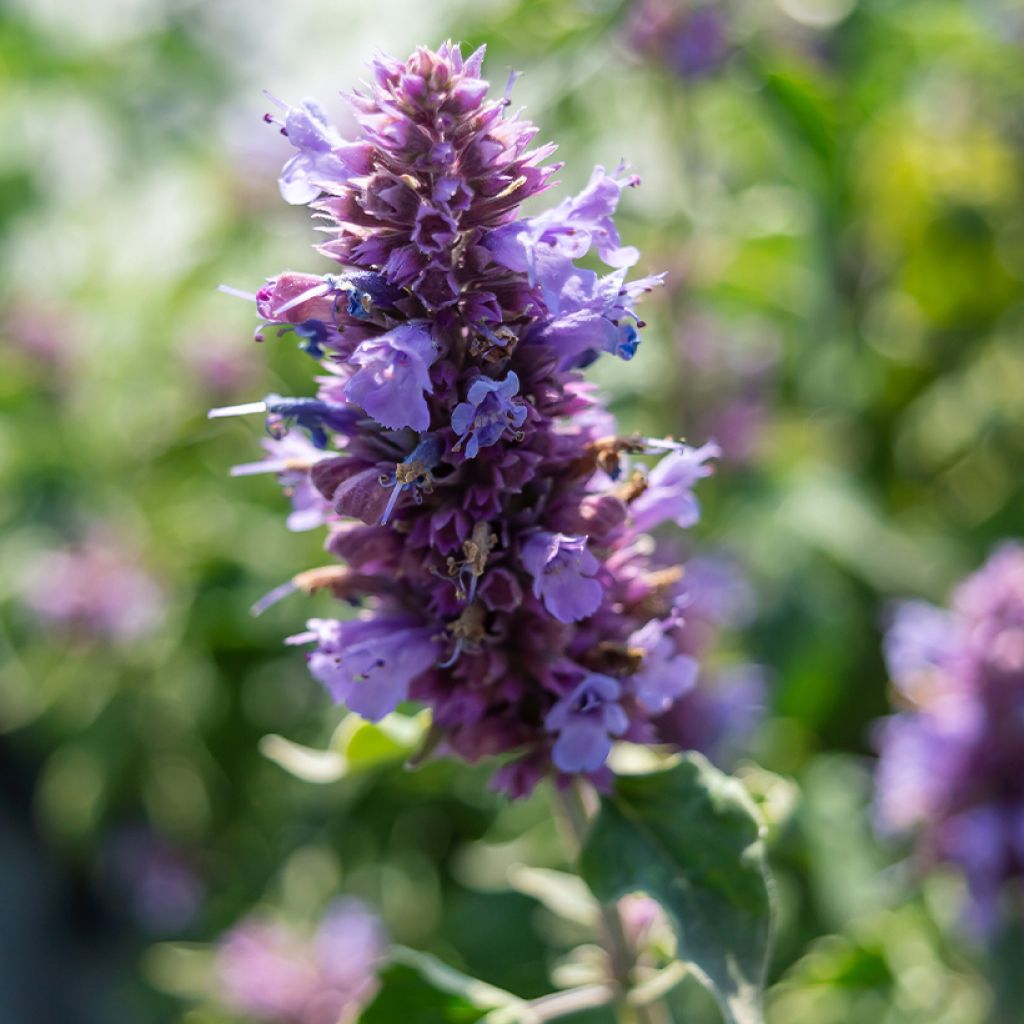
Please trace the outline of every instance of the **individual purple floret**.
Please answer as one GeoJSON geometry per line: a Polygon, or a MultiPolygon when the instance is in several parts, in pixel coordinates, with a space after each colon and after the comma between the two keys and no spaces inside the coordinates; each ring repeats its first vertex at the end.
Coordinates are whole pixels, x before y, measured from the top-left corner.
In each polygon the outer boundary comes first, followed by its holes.
{"type": "Polygon", "coordinates": [[[407,618],[384,619],[375,617],[365,620],[343,621],[314,619],[309,621],[309,631],[289,639],[290,643],[316,642],[317,650],[309,658],[310,671],[325,687],[335,699],[370,721],[378,721],[408,698],[409,683],[432,667],[438,658],[438,647],[429,627],[407,618]]]}
{"type": "Polygon", "coordinates": [[[561,771],[569,773],[596,771],[602,767],[611,749],[612,739],[625,733],[629,726],[629,720],[618,701],[622,692],[620,684],[609,676],[594,673],[586,676],[573,691],[561,699],[549,712],[545,721],[546,728],[557,736],[552,753],[553,762],[561,771]]]}
{"type": "Polygon", "coordinates": [[[504,380],[498,381],[483,376],[469,386],[467,401],[457,404],[452,413],[451,428],[459,437],[456,447],[464,446],[466,458],[474,458],[482,447],[487,447],[496,443],[510,430],[514,435],[526,419],[527,409],[522,400],[516,398],[519,388],[519,379],[513,371],[509,371],[504,380]]]}
{"type": "Polygon", "coordinates": [[[276,1024],[350,1024],[358,1019],[361,1008],[371,999],[377,987],[376,972],[385,950],[385,937],[379,921],[369,908],[356,899],[342,899],[331,905],[311,937],[285,925],[253,917],[243,920],[220,940],[215,963],[218,999],[229,1010],[252,1020],[276,1024]]]}
{"type": "Polygon", "coordinates": [[[540,531],[528,536],[523,545],[520,558],[522,565],[533,578],[533,594],[542,601],[546,610],[560,622],[571,623],[588,617],[600,606],[603,596],[603,587],[594,577],[600,568],[600,562],[588,548],[588,538],[540,531]]]}
{"type": "Polygon", "coordinates": [[[291,592],[326,589],[358,612],[356,618],[314,619],[292,642],[312,644],[309,667],[335,699],[374,721],[409,699],[432,710],[431,750],[465,757],[505,756],[495,783],[513,795],[526,794],[544,775],[585,773],[600,784],[609,778],[605,762],[613,739],[657,740],[656,719],[674,708],[693,686],[694,666],[680,626],[691,600],[678,569],[660,562],[642,531],[669,520],[690,526],[698,516],[692,488],[708,472],[714,446],[692,449],[677,441],[622,436],[579,369],[605,353],[627,360],[636,354],[643,324],[634,307],[661,277],[627,278],[640,254],[622,243],[613,217],[636,176],[597,168],[583,191],[532,217],[521,216],[520,204],[545,190],[557,166],[544,163],[554,146],[530,147],[537,129],[510,111],[507,98],[488,100],[480,50],[468,57],[448,43],[436,52],[421,48],[403,63],[382,56],[372,63],[369,84],[349,98],[359,129],[356,139],[343,142],[311,102],[286,108],[283,130],[298,151],[283,175],[286,196],[305,188],[328,236],[318,251],[340,266],[324,274],[286,272],[271,278],[253,299],[264,324],[298,332],[325,368],[314,398],[275,397],[213,414],[263,413],[281,446],[259,467],[280,474],[303,524],[322,518],[335,564],[301,573],[257,604],[258,611],[291,592]],[[311,436],[304,452],[291,448],[298,428],[311,436]],[[583,258],[606,265],[604,273],[578,264],[583,258]]]}
{"type": "Polygon", "coordinates": [[[348,360],[360,369],[348,381],[342,392],[348,401],[362,408],[381,425],[393,429],[407,427],[417,431],[425,431],[429,426],[431,418],[425,396],[433,391],[429,368],[437,357],[438,346],[432,341],[430,326],[424,322],[399,326],[387,333],[363,341],[348,360]]]}
{"type": "Polygon", "coordinates": [[[322,526],[332,518],[333,509],[311,482],[310,469],[327,455],[314,445],[301,430],[293,430],[278,438],[267,438],[261,443],[269,456],[262,461],[234,466],[231,471],[232,476],[246,476],[273,472],[292,503],[292,511],[287,520],[288,530],[305,531],[322,526]]]}
{"type": "Polygon", "coordinates": [[[915,601],[896,608],[884,648],[889,670],[904,709],[881,723],[876,733],[880,756],[876,780],[876,819],[883,832],[917,830],[923,862],[947,861],[962,870],[971,894],[971,921],[982,932],[993,928],[999,920],[1000,896],[1006,881],[1024,878],[1024,546],[1012,542],[997,550],[986,564],[957,588],[948,611],[915,601]]]}
{"type": "Polygon", "coordinates": [[[667,521],[672,521],[682,528],[687,528],[699,521],[700,509],[692,490],[699,480],[710,475],[713,470],[708,461],[719,456],[720,452],[716,444],[710,442],[697,449],[682,449],[666,454],[648,475],[643,492],[634,500],[632,508],[634,528],[640,531],[649,530],[667,521]]]}

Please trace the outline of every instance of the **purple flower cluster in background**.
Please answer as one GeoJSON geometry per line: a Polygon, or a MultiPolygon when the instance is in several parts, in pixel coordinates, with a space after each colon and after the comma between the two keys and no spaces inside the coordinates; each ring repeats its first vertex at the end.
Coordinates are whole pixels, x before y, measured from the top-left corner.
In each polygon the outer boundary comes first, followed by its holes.
{"type": "Polygon", "coordinates": [[[112,839],[107,852],[107,867],[112,888],[138,922],[151,933],[163,934],[181,931],[193,921],[201,907],[205,892],[205,887],[196,869],[184,852],[152,829],[138,826],[123,830],[112,839]]]}
{"type": "Polygon", "coordinates": [[[546,189],[556,165],[544,165],[554,146],[529,147],[537,129],[510,111],[507,97],[488,101],[479,50],[467,59],[450,43],[435,53],[421,48],[404,63],[380,57],[365,90],[348,97],[361,130],[356,141],[343,141],[312,101],[283,108],[282,131],[295,148],[281,181],[286,200],[309,203],[328,234],[319,251],[345,268],[322,276],[285,272],[269,281],[255,298],[265,322],[294,330],[325,369],[316,398],[269,398],[212,415],[259,411],[267,414],[269,460],[236,470],[277,472],[293,499],[292,528],[328,524],[327,549],[343,563],[307,571],[273,594],[324,589],[363,609],[354,621],[315,619],[292,642],[314,644],[310,669],[337,701],[375,721],[409,698],[432,707],[434,749],[473,761],[488,755],[510,755],[495,784],[518,796],[549,772],[586,773],[602,784],[612,740],[658,741],[657,721],[693,684],[694,671],[679,628],[691,597],[678,567],[659,563],[644,532],[669,521],[690,527],[700,514],[692,492],[718,448],[614,434],[614,424],[578,371],[603,353],[630,360],[641,338],[635,302],[661,278],[627,279],[639,253],[622,244],[613,219],[621,194],[638,179],[598,167],[582,192],[531,218],[520,217],[519,204],[546,189]],[[589,253],[609,268],[603,275],[577,264],[589,253]],[[660,458],[648,473],[641,459],[660,458]]]}
{"type": "Polygon", "coordinates": [[[781,357],[781,346],[765,324],[753,323],[727,323],[704,312],[691,312],[683,317],[677,336],[677,351],[684,367],[679,375],[679,394],[685,434],[714,436],[721,449],[725,466],[749,464],[758,458],[769,432],[781,357]]]}
{"type": "Polygon", "coordinates": [[[361,1008],[373,997],[377,987],[376,972],[385,950],[385,937],[379,921],[370,909],[355,898],[336,901],[328,910],[311,937],[285,925],[253,917],[243,920],[221,939],[215,961],[219,1000],[230,1010],[252,1020],[284,1024],[347,1024],[358,1019],[361,1008]]]}
{"type": "Polygon", "coordinates": [[[727,13],[719,2],[694,2],[690,0],[638,0],[633,4],[626,26],[626,42],[635,52],[646,59],[657,61],[684,80],[694,80],[712,76],[724,65],[731,51],[727,13]]]}
{"type": "Polygon", "coordinates": [[[956,864],[963,872],[971,893],[973,922],[985,931],[998,921],[1000,892],[1008,879],[1024,877],[1024,546],[1015,543],[999,548],[982,568],[957,588],[948,611],[917,601],[897,607],[884,647],[891,676],[906,709],[883,721],[876,736],[881,756],[876,781],[876,815],[880,827],[888,832],[918,829],[920,854],[927,864],[939,860],[956,864]]]}
{"type": "Polygon", "coordinates": [[[138,556],[104,528],[96,527],[80,544],[44,551],[38,554],[22,575],[19,588],[26,605],[44,622],[81,636],[124,642],[134,640],[154,629],[164,614],[164,598],[158,583],[140,566],[138,556]]]}

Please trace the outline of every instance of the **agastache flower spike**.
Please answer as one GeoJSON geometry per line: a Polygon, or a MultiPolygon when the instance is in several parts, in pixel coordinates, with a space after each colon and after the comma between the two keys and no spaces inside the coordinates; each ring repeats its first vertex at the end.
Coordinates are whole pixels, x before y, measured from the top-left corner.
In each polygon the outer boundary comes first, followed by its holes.
{"type": "Polygon", "coordinates": [[[882,722],[876,736],[881,755],[877,772],[875,808],[878,827],[888,833],[917,830],[919,855],[924,862],[945,861],[964,874],[970,897],[969,921],[978,932],[990,932],[999,925],[1000,895],[1007,884],[1024,880],[1024,544],[1010,543],[997,550],[983,567],[955,589],[949,610],[914,601],[897,607],[884,648],[891,676],[904,709],[882,722]]]}
{"type": "Polygon", "coordinates": [[[643,326],[634,306],[661,278],[627,278],[640,254],[617,234],[615,208],[637,177],[596,169],[585,190],[532,217],[521,216],[521,203],[549,187],[551,145],[530,148],[537,130],[511,109],[507,95],[489,99],[480,50],[468,57],[449,43],[434,51],[421,48],[404,62],[378,57],[366,88],[347,97],[358,125],[357,138],[345,142],[315,104],[283,105],[282,128],[296,150],[281,177],[285,198],[308,202],[328,237],[318,251],[337,265],[330,274],[286,272],[268,280],[255,299],[264,320],[297,330],[325,367],[314,398],[268,400],[211,414],[265,413],[272,431],[302,427],[312,439],[299,467],[281,450],[263,465],[289,489],[302,524],[319,517],[330,529],[328,550],[349,564],[303,572],[256,604],[262,609],[285,595],[322,589],[361,609],[358,620],[315,619],[291,642],[313,644],[309,669],[333,697],[374,720],[409,698],[432,708],[436,750],[475,760],[488,754],[518,758],[500,769],[495,781],[518,797],[546,773],[586,773],[599,785],[610,778],[604,762],[616,737],[649,738],[692,685],[693,665],[677,627],[682,572],[659,564],[638,532],[667,519],[690,524],[698,512],[691,491],[715,449],[691,449],[677,441],[615,437],[613,421],[578,370],[603,354],[633,358],[643,326]],[[664,460],[645,475],[635,463],[627,480],[614,480],[625,457],[664,460]],[[577,263],[590,252],[610,268],[602,275],[577,263]],[[322,501],[308,501],[310,485],[322,501]]]}

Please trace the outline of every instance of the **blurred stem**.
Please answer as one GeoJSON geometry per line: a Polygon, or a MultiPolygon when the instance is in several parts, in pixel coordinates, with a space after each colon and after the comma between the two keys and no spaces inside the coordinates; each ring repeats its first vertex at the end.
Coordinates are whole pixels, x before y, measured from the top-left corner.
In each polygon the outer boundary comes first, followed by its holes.
{"type": "MultiPolygon", "coordinates": [[[[615,987],[614,1004],[618,1024],[671,1024],[671,1019],[663,1003],[656,1001],[643,1005],[635,1005],[627,999],[632,986],[632,972],[635,965],[635,957],[627,939],[617,903],[600,903],[602,940],[615,987]]],[[[576,864],[589,829],[591,817],[583,795],[582,784],[574,780],[569,786],[562,790],[553,785],[553,802],[563,826],[570,850],[570,859],[576,864]]]]}

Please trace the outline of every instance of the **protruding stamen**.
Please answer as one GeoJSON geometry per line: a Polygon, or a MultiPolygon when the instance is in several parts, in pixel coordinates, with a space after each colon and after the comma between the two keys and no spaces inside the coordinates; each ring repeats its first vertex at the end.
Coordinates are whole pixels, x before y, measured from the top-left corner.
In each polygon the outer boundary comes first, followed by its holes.
{"type": "Polygon", "coordinates": [[[249,613],[256,618],[271,607],[299,589],[293,579],[273,589],[252,605],[249,613]]]}
{"type": "Polygon", "coordinates": [[[452,653],[444,662],[439,663],[438,667],[444,669],[451,667],[457,662],[462,652],[464,640],[461,636],[457,640],[452,653]]]}
{"type": "Polygon", "coordinates": [[[242,290],[223,283],[217,286],[217,291],[230,296],[242,299],[249,302],[254,303],[257,301],[257,296],[253,293],[242,290]]]}
{"type": "Polygon", "coordinates": [[[265,413],[269,410],[266,401],[259,401],[232,406],[216,408],[209,410],[208,414],[208,418],[222,418],[260,413],[265,413]]]}

